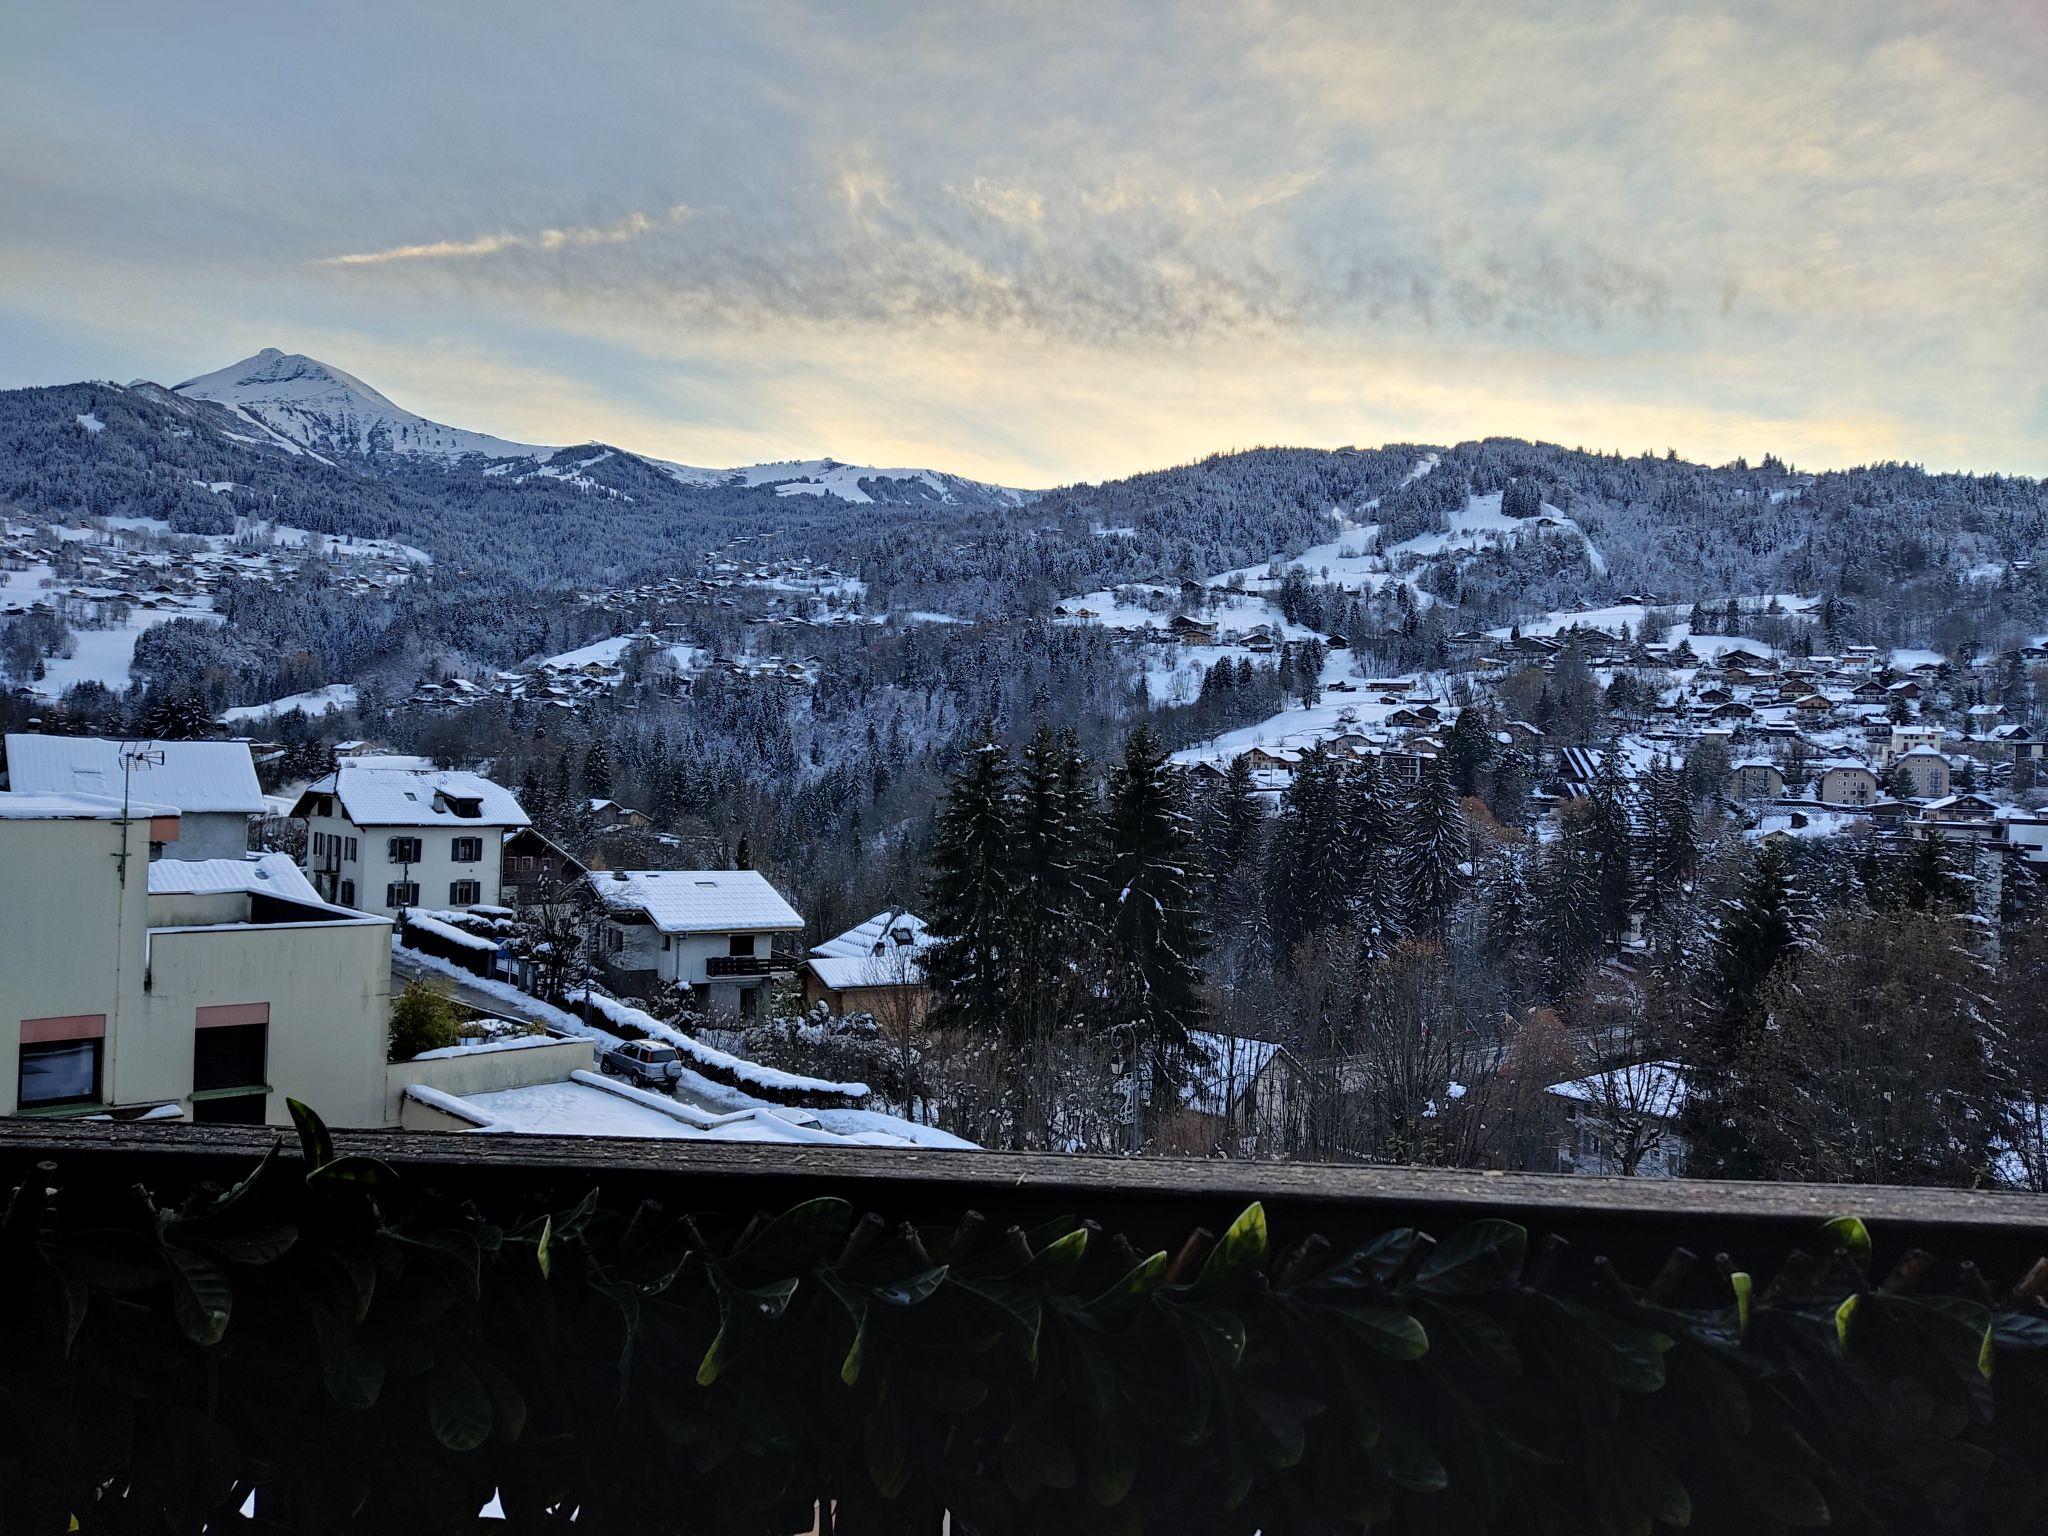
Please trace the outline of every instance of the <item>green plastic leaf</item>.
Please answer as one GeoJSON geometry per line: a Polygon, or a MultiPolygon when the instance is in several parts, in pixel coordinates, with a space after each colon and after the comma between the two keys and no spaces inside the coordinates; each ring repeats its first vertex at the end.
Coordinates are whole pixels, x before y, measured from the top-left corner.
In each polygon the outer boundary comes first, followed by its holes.
{"type": "Polygon", "coordinates": [[[1414,1283],[1418,1289],[1441,1294],[1472,1294],[1499,1289],[1512,1284],[1520,1271],[1527,1243],[1527,1229],[1508,1221],[1490,1218],[1467,1223],[1429,1254],[1417,1270],[1414,1283]]]}
{"type": "Polygon", "coordinates": [[[1752,1277],[1747,1272],[1736,1272],[1730,1275],[1730,1283],[1735,1297],[1739,1336],[1746,1336],[1752,1315],[1754,1284],[1752,1277]]]}
{"type": "Polygon", "coordinates": [[[1853,1215],[1831,1219],[1824,1223],[1811,1244],[1820,1253],[1827,1254],[1839,1249],[1844,1250],[1859,1268],[1867,1267],[1871,1256],[1871,1240],[1865,1224],[1853,1215]]]}
{"type": "Polygon", "coordinates": [[[852,1342],[842,1362],[839,1374],[842,1382],[849,1387],[855,1385],[859,1378],[867,1332],[867,1318],[864,1308],[858,1317],[852,1342]]]}
{"type": "Polygon", "coordinates": [[[902,1423],[885,1384],[872,1411],[867,1415],[863,1431],[863,1440],[870,1476],[877,1490],[887,1499],[894,1499],[908,1483],[911,1469],[908,1445],[902,1423]]]}
{"type": "Polygon", "coordinates": [[[1351,1337],[1376,1352],[1398,1360],[1417,1360],[1429,1350],[1429,1339],[1423,1325],[1412,1315],[1394,1308],[1381,1307],[1331,1309],[1342,1321],[1351,1337]]]}
{"type": "Polygon", "coordinates": [[[1833,1313],[1833,1323],[1836,1342],[1839,1349],[1846,1351],[1852,1322],[1858,1309],[1860,1296],[1853,1293],[1843,1300],[1833,1313]]]}
{"type": "Polygon", "coordinates": [[[350,1327],[347,1321],[319,1308],[312,1313],[323,1381],[336,1403],[346,1409],[363,1410],[375,1405],[385,1377],[384,1356],[350,1327]]]}
{"type": "Polygon", "coordinates": [[[291,1249],[298,1239],[298,1230],[294,1226],[277,1224],[249,1228],[242,1231],[207,1235],[200,1239],[209,1250],[230,1262],[248,1265],[261,1265],[275,1261],[291,1249]]]}
{"type": "Polygon", "coordinates": [[[1205,1292],[1213,1292],[1238,1280],[1263,1265],[1267,1257],[1269,1238],[1266,1218],[1262,1204],[1254,1202],[1231,1224],[1205,1260],[1196,1287],[1205,1292]]]}
{"type": "Polygon", "coordinates": [[[168,1243],[163,1249],[171,1264],[174,1312],[181,1331],[198,1345],[217,1344],[226,1331],[232,1307],[232,1290],[223,1272],[205,1257],[168,1243]]]}
{"type": "Polygon", "coordinates": [[[830,1252],[842,1244],[852,1224],[853,1209],[849,1202],[836,1197],[818,1197],[801,1203],[771,1220],[754,1238],[732,1254],[732,1261],[775,1272],[808,1267],[825,1259],[830,1252]]]}
{"type": "Polygon", "coordinates": [[[1034,1253],[1032,1257],[1013,1277],[1015,1281],[1054,1288],[1065,1288],[1084,1258],[1089,1244],[1090,1232],[1085,1226],[1079,1226],[1034,1253]]]}
{"type": "Polygon", "coordinates": [[[335,1152],[331,1135],[318,1115],[308,1106],[296,1099],[287,1098],[287,1106],[297,1133],[308,1174],[315,1172],[334,1160],[335,1152]]]}
{"type": "Polygon", "coordinates": [[[945,1280],[949,1272],[947,1266],[940,1265],[902,1280],[875,1285],[870,1290],[873,1299],[891,1305],[902,1307],[917,1305],[930,1297],[945,1280]]]}
{"type": "Polygon", "coordinates": [[[555,1234],[551,1215],[544,1220],[542,1230],[536,1246],[536,1259],[538,1267],[543,1277],[551,1276],[552,1258],[552,1245],[555,1234]]]}
{"type": "Polygon", "coordinates": [[[1664,1385],[1665,1377],[1663,1354],[1675,1347],[1673,1338],[1564,1297],[1540,1293],[1536,1300],[1558,1326],[1562,1335],[1573,1345],[1579,1358],[1611,1384],[1631,1392],[1655,1392],[1664,1385]]]}
{"type": "Polygon", "coordinates": [[[440,1353],[428,1382],[428,1415],[433,1432],[442,1445],[453,1451],[469,1451],[481,1445],[489,1436],[493,1421],[493,1405],[486,1389],[471,1366],[453,1354],[440,1353]]]}
{"type": "Polygon", "coordinates": [[[1155,1291],[1162,1282],[1170,1261],[1166,1252],[1160,1251],[1143,1260],[1088,1304],[1085,1310],[1100,1319],[1109,1320],[1121,1316],[1145,1297],[1155,1291]]]}

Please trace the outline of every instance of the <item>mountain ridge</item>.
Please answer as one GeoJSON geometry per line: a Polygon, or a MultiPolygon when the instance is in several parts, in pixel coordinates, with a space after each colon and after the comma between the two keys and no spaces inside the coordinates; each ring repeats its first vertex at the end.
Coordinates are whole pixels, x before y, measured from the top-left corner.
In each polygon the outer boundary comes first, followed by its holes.
{"type": "Polygon", "coordinates": [[[431,460],[453,468],[479,458],[483,474],[574,478],[556,464],[562,454],[595,451],[625,455],[656,468],[684,488],[767,487],[779,494],[830,497],[857,504],[934,500],[944,503],[1021,505],[1034,494],[929,468],[883,468],[847,464],[835,458],[780,461],[721,469],[678,464],[603,442],[552,446],[519,442],[431,420],[399,405],[357,376],[308,355],[267,346],[251,356],[169,387],[167,393],[217,404],[280,445],[324,459],[343,457],[377,462],[393,459],[431,460]]]}

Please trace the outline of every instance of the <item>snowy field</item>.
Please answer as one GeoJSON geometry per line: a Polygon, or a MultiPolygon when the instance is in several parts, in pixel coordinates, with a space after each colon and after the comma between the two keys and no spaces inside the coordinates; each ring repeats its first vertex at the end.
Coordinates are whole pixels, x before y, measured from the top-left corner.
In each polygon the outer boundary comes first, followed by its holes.
{"type": "MultiPolygon", "coordinates": [[[[535,662],[535,670],[571,670],[591,665],[618,666],[627,652],[636,642],[650,638],[642,633],[611,637],[535,662]]],[[[706,655],[700,648],[684,643],[672,643],[661,648],[679,669],[686,671],[703,664],[706,655]]]]}
{"type": "Polygon", "coordinates": [[[238,707],[227,710],[219,718],[225,723],[239,723],[300,710],[312,717],[353,708],[358,700],[356,686],[348,684],[333,684],[326,687],[273,700],[265,704],[238,707]]]}
{"type": "MultiPolygon", "coordinates": [[[[116,691],[129,687],[136,638],[145,630],[174,618],[186,617],[217,623],[210,596],[193,596],[181,606],[151,609],[132,606],[128,620],[115,628],[100,629],[71,628],[73,655],[47,658],[44,677],[31,684],[32,691],[52,700],[79,682],[97,681],[116,691]]],[[[0,616],[21,611],[37,603],[53,601],[53,592],[43,585],[53,574],[48,565],[34,565],[25,570],[0,572],[0,616]]]]}

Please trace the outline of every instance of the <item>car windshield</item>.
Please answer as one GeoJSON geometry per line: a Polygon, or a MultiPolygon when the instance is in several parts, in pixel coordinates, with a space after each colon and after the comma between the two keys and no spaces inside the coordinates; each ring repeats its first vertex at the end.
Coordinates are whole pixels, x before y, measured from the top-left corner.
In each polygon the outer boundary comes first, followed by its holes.
{"type": "Polygon", "coordinates": [[[665,1063],[678,1059],[676,1051],[671,1047],[648,1047],[644,1049],[644,1058],[653,1063],[665,1063]]]}

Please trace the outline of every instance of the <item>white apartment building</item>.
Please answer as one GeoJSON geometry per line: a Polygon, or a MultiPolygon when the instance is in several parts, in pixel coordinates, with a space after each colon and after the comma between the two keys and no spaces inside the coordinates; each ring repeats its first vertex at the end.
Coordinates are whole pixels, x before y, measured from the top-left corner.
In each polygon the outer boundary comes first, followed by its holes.
{"type": "Polygon", "coordinates": [[[150,845],[182,843],[170,808],[94,797],[0,793],[0,1113],[83,1115],[162,1109],[202,1122],[288,1124],[287,1098],[298,1098],[336,1126],[378,1126],[385,1121],[390,922],[322,902],[288,856],[150,862],[150,845]]]}
{"type": "Polygon", "coordinates": [[[595,933],[596,958],[610,987],[628,995],[646,995],[664,981],[689,987],[707,1011],[761,1016],[773,977],[794,973],[800,961],[793,953],[775,953],[776,935],[801,933],[804,921],[763,876],[753,870],[591,871],[586,883],[605,914],[595,933]]]}
{"type": "Polygon", "coordinates": [[[335,770],[304,790],[291,813],[308,824],[305,870],[319,894],[327,901],[392,918],[406,908],[457,909],[500,904],[503,837],[509,831],[528,826],[530,820],[511,792],[479,775],[463,771],[366,766],[344,760],[335,770]]]}
{"type": "Polygon", "coordinates": [[[265,812],[266,805],[247,742],[120,741],[9,732],[5,739],[9,789],[20,794],[81,795],[121,803],[125,788],[131,800],[166,807],[176,811],[176,842],[154,842],[150,856],[183,860],[240,859],[250,846],[250,819],[265,812]]]}

